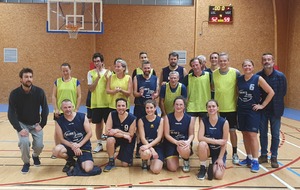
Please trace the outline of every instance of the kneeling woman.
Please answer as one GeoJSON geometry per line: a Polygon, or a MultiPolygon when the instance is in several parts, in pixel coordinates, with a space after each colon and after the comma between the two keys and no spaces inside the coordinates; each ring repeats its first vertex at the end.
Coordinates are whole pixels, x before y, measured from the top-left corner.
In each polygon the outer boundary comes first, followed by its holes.
{"type": "Polygon", "coordinates": [[[178,96],[180,97],[175,98],[173,105],[174,105],[174,112],[169,114],[164,117],[164,130],[165,140],[164,144],[166,160],[168,170],[173,171],[177,171],[179,164],[179,154],[183,159],[183,172],[190,172],[189,158],[192,153],[192,148],[191,144],[194,138],[194,120],[192,117],[185,113],[186,101],[182,96],[178,96]]]}
{"type": "Polygon", "coordinates": [[[142,162],[142,168],[144,169],[148,169],[148,160],[152,159],[151,160],[150,165],[150,169],[153,173],[158,174],[161,170],[163,166],[163,161],[164,159],[162,142],[163,132],[163,119],[160,117],[155,115],[156,108],[157,104],[155,100],[147,100],[145,103],[146,116],[142,117],[138,122],[138,129],[140,136],[141,141],[143,145],[141,146],[139,151],[141,156],[142,162]]]}
{"type": "Polygon", "coordinates": [[[209,156],[211,157],[213,166],[212,177],[216,179],[222,179],[224,175],[225,170],[226,158],[226,145],[228,137],[229,129],[229,125],[227,120],[219,116],[218,115],[218,105],[217,101],[213,100],[209,100],[206,105],[207,111],[209,116],[204,118],[200,122],[198,136],[199,143],[198,146],[198,156],[200,160],[200,168],[199,172],[197,176],[198,179],[205,179],[207,168],[206,162],[209,156]]]}

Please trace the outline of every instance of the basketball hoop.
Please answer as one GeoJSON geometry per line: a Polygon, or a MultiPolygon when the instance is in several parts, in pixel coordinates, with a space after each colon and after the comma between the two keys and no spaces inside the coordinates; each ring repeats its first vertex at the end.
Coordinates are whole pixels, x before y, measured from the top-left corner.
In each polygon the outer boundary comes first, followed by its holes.
{"type": "Polygon", "coordinates": [[[79,26],[71,24],[67,25],[65,26],[67,27],[65,27],[69,34],[69,38],[73,39],[77,39],[77,37],[79,30],[79,26]]]}

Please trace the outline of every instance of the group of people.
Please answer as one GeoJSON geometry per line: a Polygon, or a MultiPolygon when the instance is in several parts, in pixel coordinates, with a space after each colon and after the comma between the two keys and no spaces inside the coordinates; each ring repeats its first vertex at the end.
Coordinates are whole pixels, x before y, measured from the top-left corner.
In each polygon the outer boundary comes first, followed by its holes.
{"type": "MultiPolygon", "coordinates": [[[[72,167],[80,167],[82,173],[94,175],[100,173],[99,169],[94,167],[92,152],[96,153],[103,150],[102,140],[105,135],[108,162],[103,171],[107,172],[115,168],[115,149],[120,146],[117,157],[124,167],[132,165],[134,150],[136,146],[136,156],[141,156],[143,169],[149,169],[156,174],[161,173],[164,163],[169,171],[177,171],[179,164],[179,158],[183,159],[182,171],[186,172],[190,171],[189,157],[194,153],[192,147],[195,134],[195,121],[199,121],[197,152],[200,162],[200,168],[197,178],[204,179],[207,173],[209,178],[222,179],[225,171],[227,154],[226,147],[229,136],[232,147],[232,164],[250,166],[252,172],[258,172],[260,163],[268,162],[268,120],[270,124],[272,137],[271,150],[271,167],[278,167],[277,157],[278,153],[280,121],[284,108],[284,98],[287,86],[284,74],[274,69],[274,56],[269,53],[263,54],[262,59],[263,70],[254,75],[254,62],[247,59],[242,64],[243,74],[229,65],[229,54],[213,52],[209,55],[211,67],[207,69],[205,56],[201,55],[190,60],[191,71],[187,72],[185,68],[178,65],[179,55],[173,51],[168,56],[169,65],[162,69],[160,78],[156,77],[156,73],[152,68],[146,52],[139,53],[141,66],[133,71],[132,78],[128,73],[128,65],[122,58],[115,59],[113,72],[105,68],[103,54],[95,53],[92,58],[94,66],[87,74],[89,93],[87,101],[88,110],[86,115],[77,112],[81,102],[81,95],[80,82],[75,78],[71,76],[71,66],[66,63],[61,65],[62,77],[57,79],[54,83],[52,98],[54,109],[55,129],[55,147],[53,151],[53,157],[66,159],[66,164],[62,170],[70,175],[76,175],[72,167]],[[247,158],[240,161],[237,152],[237,139],[236,128],[242,132],[247,158]],[[97,147],[92,151],[90,139],[92,134],[89,121],[96,125],[95,132],[97,140],[97,147]],[[129,112],[131,93],[134,97],[134,109],[133,114],[129,112]],[[157,98],[161,112],[161,116],[157,115],[157,98]],[[208,157],[212,158],[211,164],[207,164],[208,157]],[[259,143],[261,147],[261,154],[259,158],[259,143]],[[260,133],[260,143],[256,137],[260,133]]],[[[23,165],[22,172],[28,173],[30,165],[30,149],[29,132],[33,137],[33,152],[32,157],[35,165],[40,165],[39,155],[43,147],[43,133],[42,128],[47,124],[48,109],[46,97],[42,89],[32,85],[33,70],[25,68],[19,73],[21,86],[10,93],[8,116],[10,122],[18,132],[19,144],[22,154],[23,165]],[[41,106],[43,112],[39,112],[41,106]]]]}

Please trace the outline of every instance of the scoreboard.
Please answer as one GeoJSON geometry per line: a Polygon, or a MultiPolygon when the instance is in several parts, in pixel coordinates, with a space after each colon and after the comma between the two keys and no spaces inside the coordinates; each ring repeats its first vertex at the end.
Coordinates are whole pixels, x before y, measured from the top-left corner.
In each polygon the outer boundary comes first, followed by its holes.
{"type": "Polygon", "coordinates": [[[209,6],[209,23],[232,23],[233,21],[233,6],[209,6]]]}

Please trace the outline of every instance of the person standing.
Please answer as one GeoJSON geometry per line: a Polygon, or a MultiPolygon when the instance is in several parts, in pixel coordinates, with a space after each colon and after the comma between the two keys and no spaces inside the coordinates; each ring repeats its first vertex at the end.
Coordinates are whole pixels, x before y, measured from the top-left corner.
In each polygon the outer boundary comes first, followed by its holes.
{"type": "Polygon", "coordinates": [[[163,68],[161,72],[159,85],[161,86],[165,84],[167,82],[169,82],[169,73],[172,71],[177,71],[179,74],[179,82],[182,82],[183,78],[188,74],[185,68],[181,66],[178,65],[179,56],[178,53],[174,52],[171,52],[169,55],[168,62],[169,60],[169,66],[163,68]]]}
{"type": "Polygon", "coordinates": [[[188,99],[187,108],[187,113],[195,119],[195,121],[198,116],[200,122],[201,118],[205,117],[207,113],[206,106],[205,106],[207,101],[211,99],[211,74],[202,70],[202,63],[200,59],[196,57],[197,58],[192,58],[190,61],[190,66],[192,67],[193,71],[194,72],[190,73],[184,78],[183,83],[187,88],[187,95],[188,99]]]}
{"type": "MultiPolygon", "coordinates": [[[[277,159],[278,154],[278,150],[280,139],[280,135],[281,117],[284,111],[284,97],[287,91],[287,81],[285,75],[281,72],[274,69],[274,56],[270,53],[264,53],[262,56],[262,63],[263,69],[257,73],[259,75],[266,80],[266,81],[271,87],[274,90],[275,94],[270,102],[262,111],[262,115],[261,122],[259,128],[260,135],[261,155],[259,158],[259,163],[268,163],[268,156],[267,158],[268,151],[268,122],[270,122],[271,136],[272,136],[270,149],[271,155],[271,168],[277,168],[279,167],[277,159]]],[[[266,99],[268,94],[266,92],[262,92],[262,103],[266,99]]]]}
{"type": "Polygon", "coordinates": [[[95,153],[99,152],[103,149],[101,137],[102,137],[104,124],[106,122],[109,112],[109,96],[106,92],[106,83],[107,79],[110,74],[109,70],[105,69],[104,64],[104,56],[100,53],[95,53],[92,58],[93,61],[95,66],[95,69],[89,71],[87,75],[88,87],[91,92],[91,99],[92,119],[92,123],[95,124],[95,130],[97,141],[97,145],[95,149],[92,151],[95,153]]]}
{"type": "Polygon", "coordinates": [[[96,171],[91,172],[94,168],[94,164],[91,152],[91,144],[90,139],[92,136],[92,131],[89,125],[89,122],[86,115],[83,113],[73,111],[74,107],[70,99],[66,99],[61,102],[61,110],[63,110],[63,115],[56,120],[55,126],[60,143],[53,148],[53,154],[58,158],[67,159],[67,164],[63,167],[63,172],[67,172],[68,175],[79,175],[84,172],[87,176],[90,173],[101,173],[100,168],[95,168],[96,171]],[[77,158],[77,162],[80,169],[76,170],[75,161],[74,159],[75,155],[77,158]],[[70,170],[71,166],[75,166],[74,170],[70,170]],[[74,171],[81,171],[79,173],[74,171]]]}
{"type": "MultiPolygon", "coordinates": [[[[211,73],[211,74],[216,70],[219,68],[218,57],[219,57],[219,53],[217,52],[212,52],[210,55],[210,67],[204,70],[207,72],[211,73]]],[[[214,95],[215,93],[213,88],[211,91],[211,98],[214,99],[214,95]]]]}
{"type": "Polygon", "coordinates": [[[179,73],[176,71],[171,71],[169,74],[169,79],[170,81],[165,84],[161,86],[160,93],[160,100],[159,100],[161,112],[162,112],[162,116],[169,114],[169,113],[174,112],[173,102],[175,98],[179,96],[184,96],[182,97],[187,98],[187,90],[184,84],[180,83],[179,82],[179,73]]]}
{"type": "MultiPolygon", "coordinates": [[[[142,65],[143,61],[149,61],[147,52],[141,52],[139,53],[139,57],[141,65],[141,66],[136,68],[133,72],[132,74],[132,78],[133,80],[135,76],[141,74],[143,74],[142,65]]],[[[151,76],[152,74],[156,76],[156,73],[154,69],[152,67],[150,72],[151,76]]]]}
{"type": "Polygon", "coordinates": [[[114,63],[114,73],[108,78],[106,86],[106,92],[110,97],[110,101],[109,105],[110,111],[111,111],[116,109],[116,105],[115,103],[117,98],[123,98],[127,100],[127,106],[128,111],[130,107],[129,96],[131,95],[132,91],[132,81],[131,77],[127,73],[128,71],[127,67],[127,63],[125,61],[121,59],[117,59],[114,63]]]}
{"type": "Polygon", "coordinates": [[[181,96],[175,98],[173,105],[175,111],[169,114],[164,117],[164,138],[165,136],[164,144],[166,161],[166,165],[168,170],[174,172],[178,170],[179,164],[179,155],[183,160],[183,169],[182,167],[183,172],[189,172],[190,170],[189,158],[192,154],[192,142],[194,138],[194,125],[195,123],[193,118],[185,112],[186,104],[186,100],[181,96]]]}
{"type": "Polygon", "coordinates": [[[254,68],[254,64],[251,60],[247,59],[242,64],[244,75],[238,77],[237,82],[239,96],[237,105],[238,105],[237,111],[238,117],[238,130],[242,131],[244,145],[246,152],[247,156],[245,160],[239,162],[239,165],[246,165],[251,167],[251,172],[259,172],[259,166],[258,157],[259,145],[257,135],[259,128],[261,117],[261,111],[271,100],[274,95],[274,91],[261,76],[253,74],[254,68]],[[267,95],[266,99],[260,104],[261,94],[261,88],[267,95]]]}
{"type": "Polygon", "coordinates": [[[237,111],[236,113],[237,107],[237,79],[240,75],[240,72],[236,69],[229,66],[229,55],[225,52],[219,54],[219,68],[213,72],[213,83],[215,94],[215,100],[217,100],[219,104],[219,110],[221,117],[224,117],[229,123],[230,130],[229,131],[230,135],[230,139],[232,146],[232,164],[239,164],[239,158],[237,152],[237,136],[236,132],[237,126],[237,111]]]}
{"type": "Polygon", "coordinates": [[[201,180],[205,179],[206,171],[209,175],[208,174],[208,178],[222,179],[224,175],[226,166],[226,159],[227,151],[226,151],[229,129],[229,125],[227,120],[219,116],[218,111],[219,107],[217,101],[212,99],[207,102],[206,105],[208,116],[203,118],[200,122],[198,134],[198,138],[199,142],[198,147],[198,155],[200,162],[200,169],[197,175],[197,179],[201,180]],[[206,162],[209,157],[211,157],[213,166],[212,171],[207,170],[207,164],[206,162]]]}
{"type": "Polygon", "coordinates": [[[133,159],[133,154],[135,143],[136,120],[135,116],[127,111],[127,100],[123,98],[118,98],[116,101],[116,110],[110,112],[107,122],[106,127],[106,135],[108,136],[106,146],[109,159],[108,163],[105,167],[103,171],[108,172],[115,168],[115,162],[114,157],[115,149],[120,145],[120,149],[117,158],[120,160],[123,167],[127,167],[132,165],[133,159]]]}
{"type": "Polygon", "coordinates": [[[43,129],[47,123],[47,119],[49,112],[47,101],[44,91],[40,88],[32,84],[33,80],[33,70],[29,68],[23,68],[19,74],[21,86],[13,90],[10,94],[9,99],[8,114],[8,118],[11,124],[17,132],[19,140],[18,145],[21,151],[21,157],[24,164],[21,170],[24,174],[29,172],[30,164],[30,146],[29,133],[31,134],[33,139],[32,146],[33,152],[32,156],[33,160],[35,166],[40,166],[41,162],[39,156],[41,153],[44,146],[43,141],[43,129]]]}

